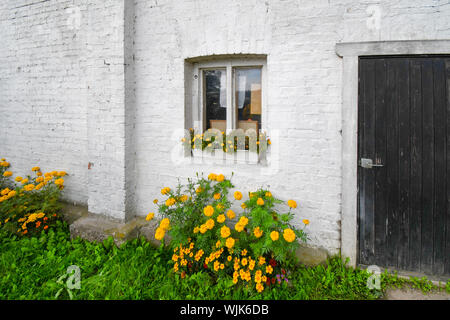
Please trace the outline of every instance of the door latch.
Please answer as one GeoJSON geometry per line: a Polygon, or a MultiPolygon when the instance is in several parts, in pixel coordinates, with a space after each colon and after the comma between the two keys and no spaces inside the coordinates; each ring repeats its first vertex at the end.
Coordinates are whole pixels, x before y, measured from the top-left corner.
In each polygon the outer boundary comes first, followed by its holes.
{"type": "Polygon", "coordinates": [[[374,164],[372,159],[362,158],[361,158],[360,162],[360,166],[364,168],[370,169],[374,167],[382,167],[385,165],[379,164],[374,164]]]}

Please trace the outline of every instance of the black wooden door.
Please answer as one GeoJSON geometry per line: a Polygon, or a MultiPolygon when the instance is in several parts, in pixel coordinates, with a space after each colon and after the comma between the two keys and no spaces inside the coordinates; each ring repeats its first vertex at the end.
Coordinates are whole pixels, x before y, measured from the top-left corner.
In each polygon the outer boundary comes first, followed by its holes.
{"type": "Polygon", "coordinates": [[[403,56],[399,57],[360,57],[359,62],[358,141],[358,223],[359,264],[375,265],[436,275],[450,275],[450,56],[403,56]],[[366,164],[362,167],[361,158],[373,160],[373,164],[382,165],[371,167],[366,164]]]}

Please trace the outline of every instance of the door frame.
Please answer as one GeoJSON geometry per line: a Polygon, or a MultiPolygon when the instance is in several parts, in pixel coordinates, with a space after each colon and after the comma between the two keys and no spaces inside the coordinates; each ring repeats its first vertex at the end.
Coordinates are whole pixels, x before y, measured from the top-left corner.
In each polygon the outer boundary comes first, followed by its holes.
{"type": "Polygon", "coordinates": [[[358,81],[359,73],[358,62],[360,56],[406,55],[450,54],[450,39],[448,40],[422,40],[388,41],[362,42],[337,43],[335,47],[336,54],[343,59],[342,88],[342,109],[341,113],[342,121],[342,169],[341,173],[342,179],[341,222],[341,253],[342,257],[350,258],[349,265],[355,267],[357,263],[358,251],[358,228],[357,217],[358,213],[357,202],[357,177],[358,155],[357,151],[358,125],[358,81]]]}

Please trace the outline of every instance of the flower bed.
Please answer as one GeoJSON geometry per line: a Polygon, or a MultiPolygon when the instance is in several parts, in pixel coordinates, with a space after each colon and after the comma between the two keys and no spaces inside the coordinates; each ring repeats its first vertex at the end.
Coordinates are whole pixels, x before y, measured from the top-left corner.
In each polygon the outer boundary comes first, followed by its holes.
{"type": "MultiPolygon", "coordinates": [[[[182,277],[203,270],[209,271],[216,280],[226,278],[234,285],[241,284],[250,289],[260,292],[266,287],[289,281],[289,274],[296,261],[294,252],[300,246],[298,241],[307,242],[307,236],[304,229],[310,223],[305,218],[302,222],[304,228],[296,229],[292,223],[297,203],[293,200],[287,201],[287,205],[282,201],[274,197],[269,190],[261,189],[249,193],[249,200],[241,202],[243,196],[240,191],[236,191],[230,196],[230,189],[234,188],[230,180],[221,175],[211,173],[207,179],[198,177],[197,182],[189,179],[187,185],[180,185],[174,190],[168,187],[163,188],[160,193],[167,198],[162,202],[155,199],[162,219],[155,233],[155,239],[164,241],[165,234],[169,233],[172,239],[171,243],[173,271],[182,277]],[[231,209],[236,202],[240,204],[243,213],[237,214],[231,209]]],[[[154,213],[147,215],[148,220],[153,219],[154,213]]]]}
{"type": "Polygon", "coordinates": [[[54,225],[59,218],[59,214],[61,207],[59,201],[61,193],[64,188],[64,178],[68,174],[63,171],[55,171],[43,173],[39,167],[35,167],[31,168],[32,174],[25,177],[17,176],[13,179],[13,173],[10,169],[10,163],[3,158],[0,161],[0,227],[21,236],[38,233],[54,225]]]}

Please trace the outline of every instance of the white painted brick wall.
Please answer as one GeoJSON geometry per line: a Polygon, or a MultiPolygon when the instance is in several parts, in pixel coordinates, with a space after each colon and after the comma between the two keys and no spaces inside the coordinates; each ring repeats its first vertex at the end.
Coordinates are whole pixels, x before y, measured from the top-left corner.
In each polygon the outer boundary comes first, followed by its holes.
{"type": "Polygon", "coordinates": [[[66,196],[73,201],[88,203],[91,211],[123,219],[134,213],[142,215],[155,209],[152,200],[163,186],[174,186],[179,178],[193,177],[198,172],[235,173],[234,184],[244,191],[268,184],[275,195],[285,200],[292,198],[298,200],[297,223],[302,218],[310,219],[311,242],[335,253],[340,246],[341,152],[341,120],[342,60],[336,56],[334,49],[336,42],[395,40],[450,39],[450,5],[448,0],[355,1],[351,0],[229,0],[135,0],[133,4],[126,0],[91,1],[85,0],[16,1],[10,0],[0,2],[0,153],[13,162],[15,171],[20,172],[38,163],[45,169],[57,168],[71,173],[66,196]],[[258,166],[175,166],[171,161],[170,152],[178,140],[171,139],[173,131],[184,127],[185,59],[205,55],[235,53],[267,54],[268,82],[268,125],[271,130],[280,130],[282,136],[277,146],[282,154],[279,172],[275,175],[262,175],[258,166]],[[80,28],[75,31],[68,28],[66,7],[78,6],[82,15],[80,28]],[[380,14],[379,29],[372,28],[370,13],[380,14]],[[94,162],[93,170],[87,171],[87,162],[94,162]],[[134,28],[124,26],[134,20],[134,28]]]}
{"type": "Polygon", "coordinates": [[[159,195],[159,189],[165,186],[175,186],[178,178],[194,177],[196,172],[235,173],[234,184],[243,190],[254,189],[269,184],[275,196],[285,200],[292,198],[298,200],[297,223],[303,218],[310,219],[311,242],[336,254],[340,246],[341,154],[341,89],[342,60],[334,53],[336,42],[427,39],[450,39],[450,1],[342,1],[314,0],[260,1],[256,0],[236,1],[202,0],[182,1],[137,1],[136,5],[135,67],[136,87],[136,128],[137,212],[142,215],[156,208],[150,201],[159,195]],[[184,126],[184,59],[205,55],[235,53],[267,54],[268,80],[268,127],[283,132],[280,144],[281,160],[279,173],[272,176],[261,175],[260,168],[253,166],[175,166],[171,163],[170,150],[178,142],[170,139],[172,131],[184,126]],[[369,29],[367,21],[373,11],[380,13],[380,29],[369,29]]]}

